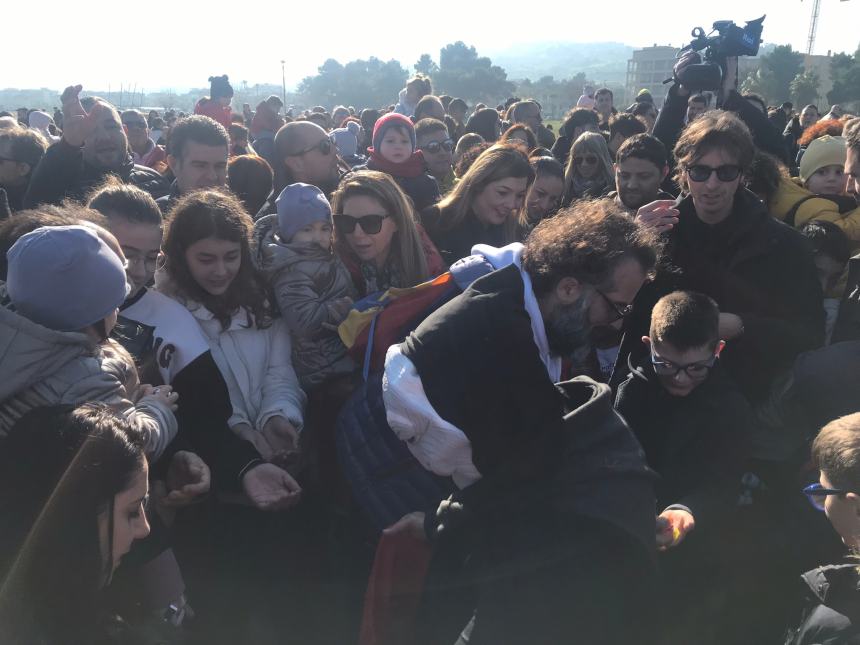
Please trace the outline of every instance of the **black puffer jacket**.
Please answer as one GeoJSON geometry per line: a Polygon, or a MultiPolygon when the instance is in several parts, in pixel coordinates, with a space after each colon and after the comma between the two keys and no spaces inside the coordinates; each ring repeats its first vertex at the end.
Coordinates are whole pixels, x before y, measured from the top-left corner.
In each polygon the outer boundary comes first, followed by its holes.
{"type": "Polygon", "coordinates": [[[807,572],[801,577],[806,593],[807,603],[802,622],[798,628],[789,632],[785,645],[860,645],[860,580],[856,564],[826,566],[807,572]]]}
{"type": "Polygon", "coordinates": [[[58,204],[66,198],[81,201],[91,189],[102,182],[109,174],[113,174],[125,183],[134,185],[144,190],[157,199],[168,192],[169,186],[166,180],[157,172],[149,168],[134,164],[130,155],[120,168],[110,171],[94,167],[84,161],[81,148],[74,147],[61,140],[49,148],[34,170],[24,201],[24,208],[33,208],[41,204],[58,204]]]}
{"type": "Polygon", "coordinates": [[[732,213],[724,221],[712,226],[700,221],[690,196],[679,198],[677,205],[680,215],[678,224],[667,236],[665,263],[654,282],[643,287],[635,301],[634,315],[625,323],[626,336],[620,354],[633,353],[633,362],[638,364],[646,351],[638,339],[649,332],[651,310],[661,296],[679,289],[701,292],[713,298],[722,312],[739,315],[745,325],[743,334],[729,343],[721,356],[722,364],[747,397],[755,403],[765,397],[775,376],[790,368],[799,353],[822,346],[824,333],[823,295],[807,240],[798,232],[772,218],[754,194],[743,188],[737,192],[732,213]]]}

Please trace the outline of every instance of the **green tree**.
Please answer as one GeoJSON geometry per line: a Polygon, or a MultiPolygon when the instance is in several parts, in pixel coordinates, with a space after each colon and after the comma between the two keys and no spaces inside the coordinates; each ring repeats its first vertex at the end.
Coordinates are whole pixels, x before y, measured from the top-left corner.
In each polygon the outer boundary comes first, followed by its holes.
{"type": "Polygon", "coordinates": [[[493,104],[513,94],[515,85],[508,80],[505,70],[495,65],[486,57],[479,57],[474,47],[467,46],[461,41],[446,46],[440,51],[439,68],[433,78],[436,94],[445,94],[470,100],[493,104]]]}
{"type": "Polygon", "coordinates": [[[808,70],[797,75],[790,83],[791,96],[795,105],[800,106],[817,103],[819,95],[820,79],[814,71],[808,70]]]}
{"type": "Polygon", "coordinates": [[[338,104],[353,105],[359,108],[368,107],[379,107],[396,99],[398,91],[403,87],[407,77],[407,72],[397,60],[390,60],[386,62],[374,57],[364,60],[355,60],[343,65],[331,58],[319,67],[317,76],[306,77],[299,85],[298,92],[308,103],[321,105],[330,108],[338,104]]]}
{"type": "Polygon", "coordinates": [[[845,103],[855,101],[860,101],[860,46],[853,56],[843,53],[835,54],[831,61],[831,76],[833,83],[833,88],[827,95],[827,99],[831,105],[837,103],[845,103]]]}
{"type": "Polygon", "coordinates": [[[425,53],[420,56],[418,61],[413,66],[417,74],[418,73],[423,74],[432,78],[439,69],[437,65],[432,59],[429,54],[425,53]]]}
{"type": "Polygon", "coordinates": [[[761,57],[761,66],[759,71],[762,72],[762,80],[768,78],[768,82],[764,83],[761,88],[766,99],[771,102],[783,102],[790,94],[791,90],[790,85],[793,79],[803,71],[803,54],[792,49],[791,45],[781,45],[774,48],[772,52],[761,57]]]}

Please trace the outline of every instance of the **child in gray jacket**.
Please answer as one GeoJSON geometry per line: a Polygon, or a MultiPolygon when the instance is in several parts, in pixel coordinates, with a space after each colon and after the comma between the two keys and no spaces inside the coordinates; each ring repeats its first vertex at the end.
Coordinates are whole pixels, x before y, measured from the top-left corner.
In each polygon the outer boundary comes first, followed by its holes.
{"type": "Polygon", "coordinates": [[[347,315],[357,294],[348,271],[332,249],[332,216],[330,204],[323,193],[315,186],[297,183],[285,187],[276,200],[277,214],[263,217],[255,224],[256,256],[258,265],[272,287],[280,312],[290,328],[292,339],[292,364],[305,391],[315,388],[331,376],[350,373],[355,367],[337,333],[337,327],[347,315]]]}

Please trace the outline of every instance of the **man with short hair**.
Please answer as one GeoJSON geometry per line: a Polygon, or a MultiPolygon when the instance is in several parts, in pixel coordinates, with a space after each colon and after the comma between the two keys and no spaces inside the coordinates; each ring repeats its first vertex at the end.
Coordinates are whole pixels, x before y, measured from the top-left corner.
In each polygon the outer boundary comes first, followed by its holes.
{"type": "Polygon", "coordinates": [[[555,136],[543,124],[542,109],[539,103],[533,99],[529,99],[513,103],[508,111],[508,117],[511,124],[522,123],[528,126],[534,133],[538,141],[539,147],[551,148],[555,141],[555,136]]]}
{"type": "Polygon", "coordinates": [[[610,123],[610,118],[618,112],[613,106],[614,98],[612,91],[605,87],[597,90],[594,96],[595,101],[594,110],[599,114],[599,124],[598,126],[601,131],[608,131],[610,123]]]}
{"type": "Polygon", "coordinates": [[[5,191],[10,209],[13,213],[23,208],[24,197],[30,182],[32,173],[45,153],[48,146],[47,142],[42,135],[33,130],[17,128],[0,131],[0,189],[5,191]]]}
{"type": "Polygon", "coordinates": [[[453,159],[454,141],[450,138],[447,126],[441,121],[429,118],[425,118],[418,121],[415,127],[416,141],[416,148],[422,151],[428,172],[436,179],[439,185],[440,192],[443,196],[453,188],[455,177],[453,170],[453,159]]]}
{"type": "Polygon", "coordinates": [[[810,104],[804,107],[800,115],[800,123],[804,130],[805,129],[819,121],[821,117],[818,108],[814,104],[810,104]]]}
{"type": "Polygon", "coordinates": [[[686,125],[694,120],[708,109],[709,99],[705,94],[697,93],[698,94],[693,94],[688,98],[685,121],[686,125]]]}
{"type": "Polygon", "coordinates": [[[611,158],[614,160],[619,148],[626,140],[635,135],[647,132],[647,126],[640,118],[628,113],[624,113],[618,115],[612,116],[609,120],[608,130],[609,134],[608,146],[611,158]]]}
{"type": "Polygon", "coordinates": [[[616,191],[608,195],[633,216],[639,208],[656,200],[670,200],[674,198],[660,189],[661,184],[668,174],[669,170],[666,150],[662,143],[650,134],[636,134],[624,142],[618,151],[615,169],[616,191]]]}
{"type": "Polygon", "coordinates": [[[81,200],[91,188],[103,182],[108,175],[115,175],[123,182],[138,186],[157,198],[168,192],[167,182],[154,170],[135,164],[128,150],[128,141],[118,113],[114,107],[100,99],[91,98],[92,106],[89,111],[85,110],[79,97],[82,85],[66,87],[62,95],[64,126],[62,139],[48,149],[34,171],[24,201],[24,208],[32,208],[43,203],[57,204],[66,198],[81,200]]]}
{"type": "Polygon", "coordinates": [[[227,168],[230,141],[229,136],[223,126],[209,117],[201,115],[194,115],[180,120],[172,129],[168,138],[167,162],[175,178],[169,193],[156,201],[165,214],[181,196],[195,190],[222,187],[226,186],[227,168]]]}
{"type": "Polygon", "coordinates": [[[165,162],[167,154],[164,148],[157,145],[150,137],[149,127],[145,115],[137,109],[125,110],[121,115],[121,120],[127,137],[133,160],[137,164],[158,170],[159,165],[165,162]]]}
{"type": "Polygon", "coordinates": [[[447,107],[447,111],[453,122],[453,127],[449,128],[451,137],[454,141],[455,145],[465,133],[466,116],[468,109],[466,102],[460,98],[453,98],[447,107]]]}

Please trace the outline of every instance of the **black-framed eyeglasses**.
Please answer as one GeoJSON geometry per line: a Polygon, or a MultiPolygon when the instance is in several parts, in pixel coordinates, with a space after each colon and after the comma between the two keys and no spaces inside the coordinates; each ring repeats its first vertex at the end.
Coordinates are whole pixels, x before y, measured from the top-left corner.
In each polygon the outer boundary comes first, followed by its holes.
{"type": "Polygon", "coordinates": [[[633,311],[634,305],[632,304],[621,306],[614,302],[600,289],[596,289],[597,293],[603,298],[615,314],[615,317],[608,321],[607,324],[628,317],[633,311]]]}
{"type": "Polygon", "coordinates": [[[707,378],[717,361],[717,356],[715,355],[704,361],[700,361],[683,365],[679,365],[667,360],[652,352],[651,357],[651,362],[654,370],[657,375],[675,378],[679,373],[684,372],[689,379],[696,381],[700,381],[707,378]]]}
{"type": "Polygon", "coordinates": [[[364,233],[370,235],[376,234],[381,231],[383,220],[390,216],[386,214],[372,214],[359,217],[355,217],[344,214],[335,214],[333,217],[334,224],[338,232],[345,235],[351,234],[355,231],[356,225],[360,225],[364,233]]]}
{"type": "Polygon", "coordinates": [[[816,482],[803,488],[803,492],[806,496],[810,503],[816,510],[823,511],[825,510],[824,504],[827,496],[832,495],[843,495],[849,492],[844,490],[825,488],[821,484],[816,482]]]}
{"type": "Polygon", "coordinates": [[[451,152],[454,148],[454,142],[450,138],[442,141],[432,141],[418,147],[423,151],[425,151],[431,154],[437,154],[443,149],[447,152],[451,152]]]}
{"type": "Polygon", "coordinates": [[[691,181],[698,182],[704,182],[708,180],[712,173],[716,172],[718,179],[723,182],[731,182],[738,178],[741,172],[741,168],[736,165],[725,165],[717,167],[712,167],[704,165],[693,165],[687,167],[686,171],[691,181]]]}
{"type": "Polygon", "coordinates": [[[303,150],[286,155],[287,156],[301,156],[317,149],[323,156],[327,156],[332,152],[334,145],[332,141],[328,138],[324,138],[313,145],[303,150]]]}

